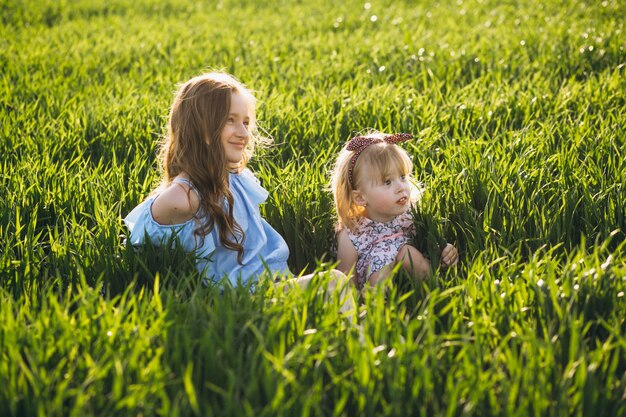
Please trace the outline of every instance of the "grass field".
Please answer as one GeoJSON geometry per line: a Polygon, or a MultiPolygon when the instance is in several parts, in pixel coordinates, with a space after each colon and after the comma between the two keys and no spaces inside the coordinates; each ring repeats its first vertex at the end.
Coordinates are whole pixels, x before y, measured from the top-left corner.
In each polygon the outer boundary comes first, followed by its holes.
{"type": "Polygon", "coordinates": [[[622,1],[545,1],[445,0],[346,2],[321,1],[0,0],[0,416],[626,416],[626,161],[624,156],[626,116],[626,7],[622,1]],[[189,259],[177,251],[137,253],[123,245],[123,218],[159,181],[154,157],[176,84],[211,68],[231,72],[256,92],[260,124],[276,145],[260,151],[250,166],[271,194],[261,211],[288,242],[292,271],[325,271],[334,263],[332,201],[328,188],[328,170],[337,151],[352,133],[366,128],[413,133],[419,140],[406,146],[415,161],[415,175],[427,190],[414,217],[421,234],[415,244],[436,259],[435,245],[440,236],[458,244],[461,265],[418,286],[400,273],[386,291],[364,296],[353,324],[340,314],[337,297],[328,302],[314,289],[285,293],[262,280],[254,292],[242,285],[223,289],[202,287],[189,259]]]}

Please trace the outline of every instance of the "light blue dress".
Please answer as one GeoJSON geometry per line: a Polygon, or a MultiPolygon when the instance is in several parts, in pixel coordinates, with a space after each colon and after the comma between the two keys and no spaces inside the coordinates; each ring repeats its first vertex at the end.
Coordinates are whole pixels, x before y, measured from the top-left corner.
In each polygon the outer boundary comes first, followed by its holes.
{"type": "MultiPolygon", "coordinates": [[[[243,243],[243,257],[241,265],[237,261],[237,252],[226,248],[220,244],[217,226],[203,239],[193,232],[199,225],[197,218],[191,219],[181,224],[171,225],[161,225],[154,220],[151,209],[153,203],[158,195],[152,195],[130,212],[124,220],[130,232],[129,242],[136,247],[145,244],[147,239],[156,246],[168,241],[174,236],[186,252],[193,253],[197,258],[196,264],[199,272],[205,276],[205,282],[218,281],[225,277],[234,285],[238,279],[245,283],[251,280],[256,281],[264,271],[282,274],[289,273],[287,263],[289,250],[285,241],[261,216],[258,206],[267,199],[268,193],[259,183],[250,170],[246,169],[240,173],[229,175],[230,190],[233,196],[233,214],[236,221],[245,233],[245,239],[243,243]]],[[[174,182],[187,184],[197,192],[194,186],[187,179],[176,178],[174,182]]],[[[198,216],[202,219],[202,213],[198,216]]]]}

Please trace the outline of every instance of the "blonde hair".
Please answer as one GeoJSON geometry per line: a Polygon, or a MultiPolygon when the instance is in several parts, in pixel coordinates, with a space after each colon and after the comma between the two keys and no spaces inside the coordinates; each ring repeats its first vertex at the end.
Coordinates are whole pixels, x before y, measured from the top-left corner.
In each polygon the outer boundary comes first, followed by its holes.
{"type": "MultiPolygon", "coordinates": [[[[334,166],[331,177],[331,187],[333,195],[337,220],[337,231],[346,228],[354,230],[365,214],[365,208],[356,204],[353,198],[353,191],[358,190],[366,184],[374,184],[383,183],[385,178],[393,174],[405,175],[410,178],[413,166],[411,159],[404,149],[394,144],[382,141],[367,146],[356,159],[352,168],[352,175],[353,183],[349,182],[350,167],[354,152],[347,149],[347,143],[340,152],[334,166]]],[[[415,185],[412,195],[412,200],[416,201],[419,196],[419,189],[415,185]]],[[[383,138],[388,135],[378,133],[366,135],[373,138],[383,138]]]]}
{"type": "Polygon", "coordinates": [[[212,72],[197,76],[182,84],[176,93],[169,114],[168,131],[161,144],[160,163],[163,174],[163,186],[169,185],[173,179],[182,173],[186,173],[200,195],[200,205],[206,215],[206,222],[195,231],[197,235],[204,237],[217,225],[220,243],[225,247],[237,251],[240,263],[243,255],[244,232],[234,219],[233,212],[233,197],[229,188],[228,165],[220,136],[228,118],[233,93],[241,94],[247,102],[250,120],[249,127],[250,140],[238,167],[239,172],[244,169],[252,156],[255,145],[265,141],[257,134],[255,115],[256,101],[251,92],[241,83],[228,73],[212,72]],[[224,210],[223,203],[226,199],[228,210],[224,210]]]}

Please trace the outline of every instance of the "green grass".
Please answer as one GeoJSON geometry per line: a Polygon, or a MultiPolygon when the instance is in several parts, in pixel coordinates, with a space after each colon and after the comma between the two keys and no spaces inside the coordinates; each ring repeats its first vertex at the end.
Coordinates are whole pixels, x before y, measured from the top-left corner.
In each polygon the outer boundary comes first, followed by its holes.
{"type": "Polygon", "coordinates": [[[489,1],[281,2],[77,1],[0,1],[0,383],[0,416],[164,415],[509,416],[626,416],[626,246],[625,203],[626,35],[626,8],[620,1],[489,1]],[[122,219],[159,181],[154,157],[176,84],[209,68],[229,70],[257,93],[261,126],[277,145],[260,151],[251,166],[270,193],[262,213],[288,241],[292,271],[327,270],[334,260],[332,203],[327,176],[336,152],[352,133],[366,128],[413,133],[419,140],[405,146],[414,159],[415,176],[427,189],[414,217],[421,233],[415,243],[434,258],[440,236],[459,245],[462,262],[455,271],[438,272],[421,287],[399,273],[387,292],[362,297],[355,326],[340,315],[337,297],[326,303],[315,288],[286,294],[263,280],[254,292],[242,285],[223,289],[202,286],[190,260],[179,252],[137,251],[123,245],[122,219]]]}

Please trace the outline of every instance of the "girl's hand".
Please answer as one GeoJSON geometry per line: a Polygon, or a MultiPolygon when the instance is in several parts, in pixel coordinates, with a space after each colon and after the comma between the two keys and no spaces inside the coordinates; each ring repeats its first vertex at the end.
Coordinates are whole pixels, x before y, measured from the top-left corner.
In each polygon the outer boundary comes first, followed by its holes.
{"type": "Polygon", "coordinates": [[[456,265],[458,261],[458,252],[456,248],[448,242],[443,249],[441,255],[441,265],[447,268],[456,265]]]}

